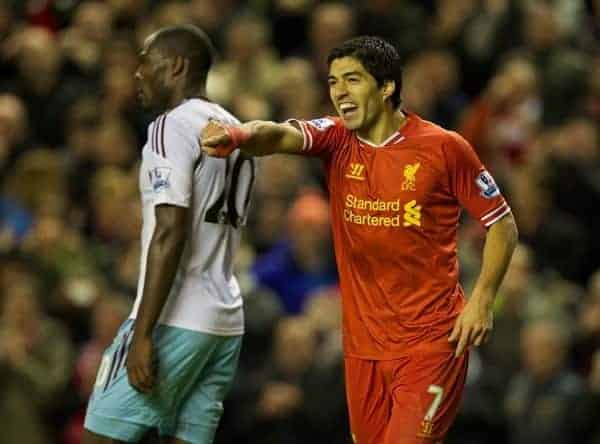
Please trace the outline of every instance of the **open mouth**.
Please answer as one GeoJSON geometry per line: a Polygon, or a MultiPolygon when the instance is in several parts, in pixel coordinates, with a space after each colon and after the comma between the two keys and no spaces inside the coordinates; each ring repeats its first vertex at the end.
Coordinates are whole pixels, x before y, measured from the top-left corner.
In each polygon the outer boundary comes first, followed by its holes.
{"type": "Polygon", "coordinates": [[[340,112],[343,118],[347,119],[350,118],[355,117],[358,112],[358,106],[352,103],[343,103],[339,105],[340,112]]]}

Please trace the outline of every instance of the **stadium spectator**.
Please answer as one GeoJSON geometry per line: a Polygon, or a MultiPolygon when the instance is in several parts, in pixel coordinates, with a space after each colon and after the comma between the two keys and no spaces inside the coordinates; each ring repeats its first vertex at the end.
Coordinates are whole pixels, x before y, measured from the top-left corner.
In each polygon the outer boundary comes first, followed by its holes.
{"type": "Polygon", "coordinates": [[[3,431],[3,440],[8,443],[26,442],[33,444],[44,444],[53,442],[52,425],[48,418],[60,405],[56,400],[56,396],[61,394],[71,374],[72,364],[72,344],[61,323],[44,315],[38,296],[40,291],[37,286],[21,281],[5,289],[3,296],[0,323],[0,369],[2,397],[0,399],[0,421],[3,431]]]}
{"type": "Polygon", "coordinates": [[[270,251],[258,258],[253,268],[253,273],[259,284],[275,291],[279,297],[286,313],[296,315],[302,312],[306,301],[315,291],[337,284],[337,273],[332,265],[331,250],[329,212],[327,201],[316,192],[306,192],[297,198],[287,214],[287,226],[285,238],[270,251]]]}
{"type": "Polygon", "coordinates": [[[567,367],[567,356],[570,339],[566,326],[559,320],[549,318],[531,321],[523,327],[521,344],[522,369],[511,382],[506,393],[505,405],[510,433],[508,443],[519,444],[550,441],[557,444],[567,444],[574,441],[578,442],[575,417],[577,399],[584,393],[584,381],[567,367]]]}

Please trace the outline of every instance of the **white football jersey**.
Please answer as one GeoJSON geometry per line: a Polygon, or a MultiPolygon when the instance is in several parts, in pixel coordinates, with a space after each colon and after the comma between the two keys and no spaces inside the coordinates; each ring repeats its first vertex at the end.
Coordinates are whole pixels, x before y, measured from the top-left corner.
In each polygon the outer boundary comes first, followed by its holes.
{"type": "Polygon", "coordinates": [[[148,139],[143,149],[139,180],[143,207],[143,217],[141,263],[136,299],[130,318],[136,318],[144,287],[148,251],[155,227],[155,206],[165,204],[190,208],[190,218],[185,246],[172,288],[158,322],[164,324],[219,335],[242,335],[244,326],[242,299],[238,283],[233,273],[234,254],[240,242],[240,228],[245,225],[255,174],[255,161],[237,151],[226,159],[212,158],[201,152],[199,141],[200,130],[212,119],[231,124],[239,123],[234,117],[218,105],[201,99],[190,99],[158,117],[148,128],[148,139]]]}

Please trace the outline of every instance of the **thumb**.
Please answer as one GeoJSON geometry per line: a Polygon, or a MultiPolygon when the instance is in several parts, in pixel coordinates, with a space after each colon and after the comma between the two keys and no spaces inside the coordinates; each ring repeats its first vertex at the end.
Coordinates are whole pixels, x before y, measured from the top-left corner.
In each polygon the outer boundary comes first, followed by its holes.
{"type": "Polygon", "coordinates": [[[227,145],[231,143],[231,137],[228,132],[218,135],[211,136],[204,138],[202,138],[201,143],[202,146],[212,147],[216,147],[222,145],[227,145]]]}

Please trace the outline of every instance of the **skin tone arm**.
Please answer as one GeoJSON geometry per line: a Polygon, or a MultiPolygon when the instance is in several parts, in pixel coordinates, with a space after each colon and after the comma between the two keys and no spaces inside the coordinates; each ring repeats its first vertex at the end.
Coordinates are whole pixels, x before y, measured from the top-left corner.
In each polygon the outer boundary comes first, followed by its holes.
{"type": "Polygon", "coordinates": [[[209,156],[225,157],[237,147],[244,153],[253,156],[262,156],[277,153],[295,154],[302,151],[304,140],[302,133],[298,127],[289,123],[278,123],[266,121],[252,121],[233,127],[224,125],[213,120],[203,130],[201,134],[202,148],[209,156]]]}
{"type": "Polygon", "coordinates": [[[489,228],[484,246],[482,268],[472,294],[462,312],[457,318],[452,332],[448,340],[457,343],[455,356],[459,356],[472,345],[478,346],[486,341],[493,326],[493,302],[504,277],[518,239],[518,231],[513,215],[509,213],[489,228]]]}
{"type": "Polygon", "coordinates": [[[144,393],[150,393],[155,383],[155,367],[152,334],[157,321],[161,313],[172,285],[185,243],[188,209],[172,205],[159,205],[155,207],[156,226],[150,243],[147,260],[145,282],[142,299],[134,325],[133,336],[126,363],[128,378],[131,385],[138,390],[144,393]]]}

